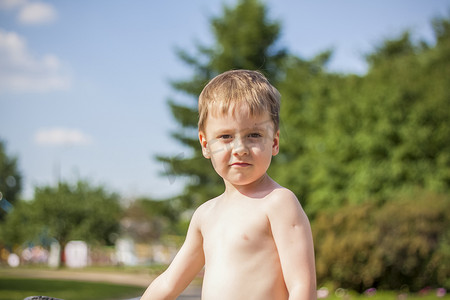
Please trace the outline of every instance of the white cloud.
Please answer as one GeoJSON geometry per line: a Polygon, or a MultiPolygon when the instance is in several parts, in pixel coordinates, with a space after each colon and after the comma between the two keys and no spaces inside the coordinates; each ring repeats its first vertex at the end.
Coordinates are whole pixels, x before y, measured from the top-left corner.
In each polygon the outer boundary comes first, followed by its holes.
{"type": "Polygon", "coordinates": [[[34,137],[35,142],[40,145],[49,146],[58,146],[65,145],[63,146],[74,145],[87,145],[92,143],[92,138],[81,131],[77,129],[73,129],[57,127],[55,128],[43,129],[39,129],[36,133],[34,137]]]}
{"type": "Polygon", "coordinates": [[[0,9],[12,11],[13,10],[18,11],[17,19],[20,23],[28,25],[38,25],[53,22],[57,17],[57,12],[54,7],[50,4],[39,1],[21,0],[0,0],[0,9]]]}
{"type": "Polygon", "coordinates": [[[18,17],[19,22],[32,25],[36,24],[40,24],[49,23],[55,20],[57,16],[56,10],[49,4],[41,2],[28,2],[21,8],[18,17]]]}
{"type": "Polygon", "coordinates": [[[45,92],[55,90],[67,89],[70,85],[70,79],[61,62],[56,55],[48,54],[38,58],[32,55],[27,47],[25,39],[16,33],[12,32],[6,32],[0,28],[0,92],[5,91],[40,92],[45,92]]]}

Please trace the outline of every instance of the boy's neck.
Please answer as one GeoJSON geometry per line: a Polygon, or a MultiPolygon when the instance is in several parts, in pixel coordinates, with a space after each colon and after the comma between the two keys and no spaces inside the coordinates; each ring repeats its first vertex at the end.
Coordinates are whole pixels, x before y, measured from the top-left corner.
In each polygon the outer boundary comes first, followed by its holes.
{"type": "Polygon", "coordinates": [[[261,178],[249,184],[245,185],[235,185],[229,182],[225,181],[225,190],[224,194],[228,197],[244,196],[252,198],[262,198],[264,197],[276,188],[281,187],[277,183],[270,178],[266,173],[261,178]]]}

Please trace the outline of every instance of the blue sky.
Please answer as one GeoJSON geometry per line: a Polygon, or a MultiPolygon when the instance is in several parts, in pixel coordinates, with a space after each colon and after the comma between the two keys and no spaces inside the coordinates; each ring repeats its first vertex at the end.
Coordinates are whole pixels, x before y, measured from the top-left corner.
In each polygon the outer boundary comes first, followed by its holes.
{"type": "MultiPolygon", "coordinates": [[[[32,198],[34,186],[53,185],[59,178],[71,181],[87,179],[96,184],[101,184],[129,199],[140,196],[159,198],[174,195],[181,190],[184,181],[159,175],[165,166],[153,159],[156,154],[183,155],[188,153],[169,136],[176,126],[167,105],[167,98],[181,98],[169,85],[169,80],[187,78],[192,71],[175,56],[175,46],[194,52],[195,41],[211,46],[213,41],[209,26],[209,18],[221,13],[222,3],[235,4],[235,0],[147,1],[84,1],[0,0],[0,138],[7,143],[7,153],[18,157],[20,169],[24,177],[24,198],[32,198]]],[[[309,58],[331,47],[335,52],[329,68],[337,71],[364,73],[366,66],[362,57],[385,39],[396,37],[405,30],[410,29],[414,38],[422,38],[432,43],[431,18],[450,15],[450,0],[382,0],[372,1],[350,0],[299,1],[289,0],[266,0],[270,17],[281,21],[283,29],[280,44],[303,58],[309,58]]]]}

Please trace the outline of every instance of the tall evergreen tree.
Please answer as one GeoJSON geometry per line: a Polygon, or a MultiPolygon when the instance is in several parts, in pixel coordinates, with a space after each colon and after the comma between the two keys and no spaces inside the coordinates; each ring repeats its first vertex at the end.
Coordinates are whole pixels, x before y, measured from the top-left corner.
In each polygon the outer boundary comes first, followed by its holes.
{"type": "Polygon", "coordinates": [[[173,115],[179,125],[179,129],[172,133],[173,138],[180,142],[188,150],[177,156],[173,157],[161,155],[156,158],[166,165],[165,176],[180,176],[189,178],[182,195],[176,198],[180,200],[181,209],[189,208],[197,205],[223,192],[223,184],[220,178],[214,171],[209,161],[203,158],[197,137],[197,121],[198,117],[197,104],[199,94],[207,82],[215,76],[230,69],[247,69],[258,70],[265,74],[274,84],[281,76],[280,65],[286,54],[284,49],[279,47],[276,42],[280,34],[280,22],[269,20],[267,7],[258,0],[239,0],[235,7],[224,6],[222,16],[211,18],[211,26],[215,44],[209,47],[201,45],[196,46],[197,53],[193,55],[181,49],[177,53],[182,61],[192,67],[194,72],[192,79],[172,81],[172,86],[175,90],[185,93],[193,100],[189,103],[169,99],[169,105],[173,115]]]}

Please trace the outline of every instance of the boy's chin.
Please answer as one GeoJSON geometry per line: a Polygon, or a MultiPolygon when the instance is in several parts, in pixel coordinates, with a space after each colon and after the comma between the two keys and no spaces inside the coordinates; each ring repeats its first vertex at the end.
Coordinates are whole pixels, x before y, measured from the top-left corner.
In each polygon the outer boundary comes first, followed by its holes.
{"type": "Polygon", "coordinates": [[[229,178],[229,180],[223,179],[225,180],[234,186],[238,187],[242,187],[249,186],[256,184],[261,181],[261,180],[264,176],[263,174],[262,176],[250,177],[233,178],[229,178]]]}

